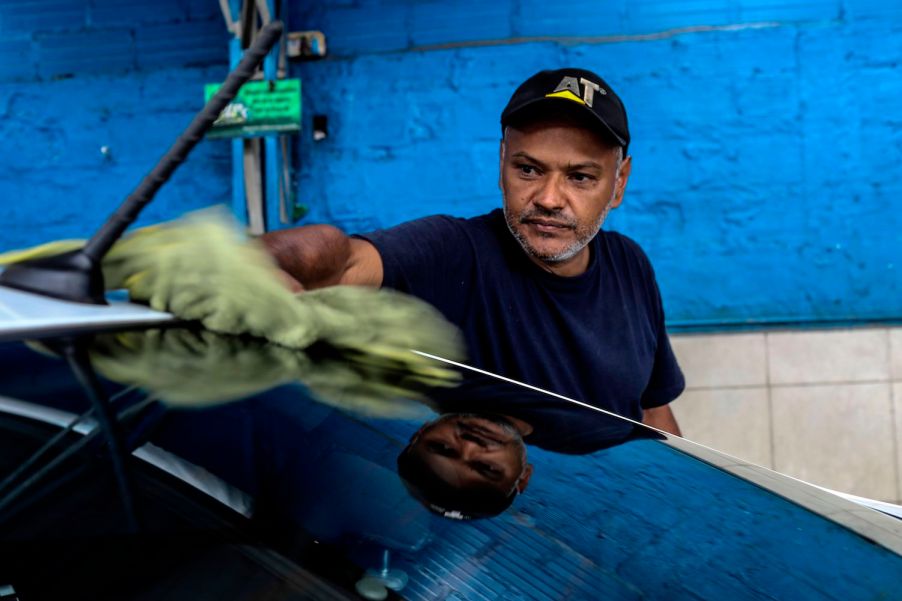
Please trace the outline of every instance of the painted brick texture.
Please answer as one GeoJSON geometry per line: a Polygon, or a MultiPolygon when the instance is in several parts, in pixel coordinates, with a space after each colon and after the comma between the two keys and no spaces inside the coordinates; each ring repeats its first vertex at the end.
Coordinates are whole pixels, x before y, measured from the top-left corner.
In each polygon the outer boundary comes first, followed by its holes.
{"type": "MultiPolygon", "coordinates": [[[[200,0],[145,0],[126,2],[107,0],[9,0],[0,4],[0,135],[8,144],[0,162],[0,220],[9,225],[0,236],[0,248],[22,247],[53,239],[88,236],[126,196],[167,149],[203,103],[203,83],[221,80],[226,72],[228,35],[217,3],[200,0]]],[[[143,214],[140,223],[158,222],[230,198],[230,155],[228,142],[203,143],[143,214]]]]}
{"type": "Polygon", "coordinates": [[[128,2],[109,0],[7,0],[0,5],[0,81],[19,81],[37,78],[42,80],[107,73],[120,73],[158,67],[181,68],[185,66],[227,64],[227,35],[217,2],[198,0],[135,0],[128,2]]]}
{"type": "Polygon", "coordinates": [[[331,58],[294,68],[304,81],[306,115],[328,115],[331,137],[317,144],[305,133],[299,146],[300,198],[313,208],[307,221],[328,221],[358,232],[433,213],[475,215],[497,206],[498,116],[514,86],[538,69],[568,65],[585,66],[601,73],[627,102],[632,134],[633,174],[623,207],[613,213],[607,226],[636,238],[656,265],[671,325],[712,326],[731,324],[892,319],[902,315],[902,181],[897,177],[902,151],[902,67],[902,10],[876,3],[815,0],[795,2],[573,2],[558,7],[524,0],[497,3],[461,2],[329,2],[292,5],[292,28],[324,29],[329,39],[331,58]]]}

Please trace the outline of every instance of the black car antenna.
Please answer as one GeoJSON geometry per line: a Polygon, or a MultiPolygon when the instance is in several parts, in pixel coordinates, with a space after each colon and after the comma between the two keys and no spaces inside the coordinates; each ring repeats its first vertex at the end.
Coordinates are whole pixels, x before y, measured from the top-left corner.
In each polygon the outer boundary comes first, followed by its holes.
{"type": "Polygon", "coordinates": [[[107,252],[187,157],[191,151],[211,127],[221,112],[234,98],[243,84],[250,79],[281,35],[283,27],[281,21],[272,21],[261,29],[251,46],[245,51],[244,56],[216,93],[197,114],[188,126],[154,167],[103,225],[87,242],[83,248],[50,257],[32,260],[8,266],[0,276],[0,285],[65,300],[90,304],[106,304],[101,261],[107,252]]]}
{"type": "MultiPolygon", "coordinates": [[[[55,256],[9,265],[0,276],[0,285],[60,299],[90,304],[106,304],[101,263],[104,256],[181,164],[213,124],[223,109],[234,99],[242,85],[250,79],[281,35],[283,28],[281,21],[273,21],[263,27],[239,63],[229,74],[220,88],[198,113],[156,165],[82,248],[55,256]]],[[[128,532],[136,532],[139,526],[126,467],[127,454],[118,419],[110,410],[108,398],[92,367],[83,339],[66,338],[59,341],[54,350],[63,355],[86,393],[110,452],[113,471],[125,514],[128,532]]],[[[33,485],[58,462],[59,458],[0,498],[0,506],[4,507],[33,485]]]]}

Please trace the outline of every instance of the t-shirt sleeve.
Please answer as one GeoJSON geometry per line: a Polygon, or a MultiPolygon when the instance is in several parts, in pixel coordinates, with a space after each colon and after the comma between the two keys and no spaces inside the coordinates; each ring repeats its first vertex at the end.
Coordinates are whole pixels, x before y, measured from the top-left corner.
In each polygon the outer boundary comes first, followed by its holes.
{"type": "Polygon", "coordinates": [[[640,401],[643,409],[649,409],[665,405],[676,399],[683,391],[685,387],[685,379],[672,348],[665,326],[664,311],[659,289],[655,280],[654,273],[649,263],[648,267],[652,293],[654,297],[651,304],[654,309],[657,334],[657,344],[652,372],[647,386],[640,401]]]}
{"type": "Polygon", "coordinates": [[[641,405],[644,409],[648,409],[668,404],[677,398],[683,391],[685,387],[685,382],[683,374],[678,364],[666,332],[659,337],[654,366],[649,383],[642,396],[641,405]]]}
{"type": "Polygon", "coordinates": [[[404,223],[398,226],[353,236],[371,242],[380,254],[383,265],[383,287],[391,288],[420,297],[443,311],[450,319],[454,317],[448,313],[460,304],[458,296],[465,293],[467,282],[471,281],[475,254],[472,244],[459,220],[448,216],[432,216],[404,223]]]}

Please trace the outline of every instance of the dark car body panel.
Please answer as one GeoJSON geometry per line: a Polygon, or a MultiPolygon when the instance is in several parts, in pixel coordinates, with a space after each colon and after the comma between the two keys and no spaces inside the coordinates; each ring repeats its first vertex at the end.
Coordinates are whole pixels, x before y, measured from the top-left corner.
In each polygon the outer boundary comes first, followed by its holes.
{"type": "MultiPolygon", "coordinates": [[[[529,408],[522,415],[546,426],[540,446],[528,445],[528,459],[535,469],[529,487],[506,512],[492,519],[456,520],[436,516],[411,497],[397,476],[396,458],[424,420],[362,417],[321,402],[300,382],[279,385],[233,402],[197,409],[172,409],[156,403],[126,430],[134,445],[149,442],[188,461],[202,479],[221,480],[253,499],[253,519],[246,518],[138,459],[131,459],[143,532],[128,535],[99,443],[53,472],[37,496],[0,519],[2,582],[34,587],[34,576],[100,574],[107,568],[117,584],[98,591],[119,598],[145,598],[149,591],[167,591],[165,598],[189,598],[190,583],[248,581],[270,575],[233,598],[327,598],[331,595],[354,595],[354,583],[386,560],[409,579],[400,591],[386,593],[412,599],[892,599],[902,597],[902,525],[900,521],[770,471],[628,421],[522,389],[507,395],[443,399],[438,409],[487,407],[502,412],[499,398],[517,399],[529,408]]],[[[88,408],[86,398],[61,360],[14,341],[0,345],[0,395],[75,414],[88,408]]],[[[53,431],[33,419],[7,416],[5,431],[28,430],[30,434],[3,438],[4,473],[12,470],[37,443],[53,431]]],[[[122,393],[125,405],[147,395],[105,380],[110,395],[122,393]]],[[[36,589],[41,599],[64,588],[36,589]]],[[[78,581],[82,591],[91,592],[90,578],[78,581]]]]}

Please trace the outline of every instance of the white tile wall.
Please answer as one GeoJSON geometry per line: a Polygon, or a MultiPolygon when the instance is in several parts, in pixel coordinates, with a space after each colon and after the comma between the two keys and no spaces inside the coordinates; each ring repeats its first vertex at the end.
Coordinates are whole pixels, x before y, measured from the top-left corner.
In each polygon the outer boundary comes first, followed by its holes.
{"type": "Polygon", "coordinates": [[[902,502],[902,327],[870,328],[859,329],[782,331],[745,334],[672,335],[673,346],[687,379],[687,391],[672,407],[686,437],[738,457],[834,489],[883,500],[902,502]]]}
{"type": "Polygon", "coordinates": [[[902,327],[889,330],[890,352],[890,358],[891,366],[890,370],[891,378],[896,381],[902,381],[902,327]]]}
{"type": "Polygon", "coordinates": [[[687,390],[673,406],[674,413],[685,437],[691,440],[759,465],[772,467],[770,424],[767,387],[742,388],[687,390]]]}
{"type": "Polygon", "coordinates": [[[794,477],[840,491],[881,500],[895,500],[897,491],[890,389],[889,383],[872,384],[844,384],[776,387],[772,391],[774,466],[776,470],[794,477]]]}
{"type": "Polygon", "coordinates": [[[752,334],[696,335],[676,336],[672,338],[674,351],[679,359],[687,381],[687,388],[709,388],[739,386],[762,386],[767,384],[766,355],[765,335],[761,332],[752,334]]]}
{"type": "Polygon", "coordinates": [[[897,477],[897,502],[902,502],[902,382],[894,382],[892,386],[894,431],[895,451],[895,465],[897,477]]]}
{"type": "Polygon", "coordinates": [[[886,381],[889,377],[889,361],[888,334],[886,329],[863,329],[855,330],[812,331],[768,333],[767,338],[771,384],[793,384],[842,382],[886,381]]]}

